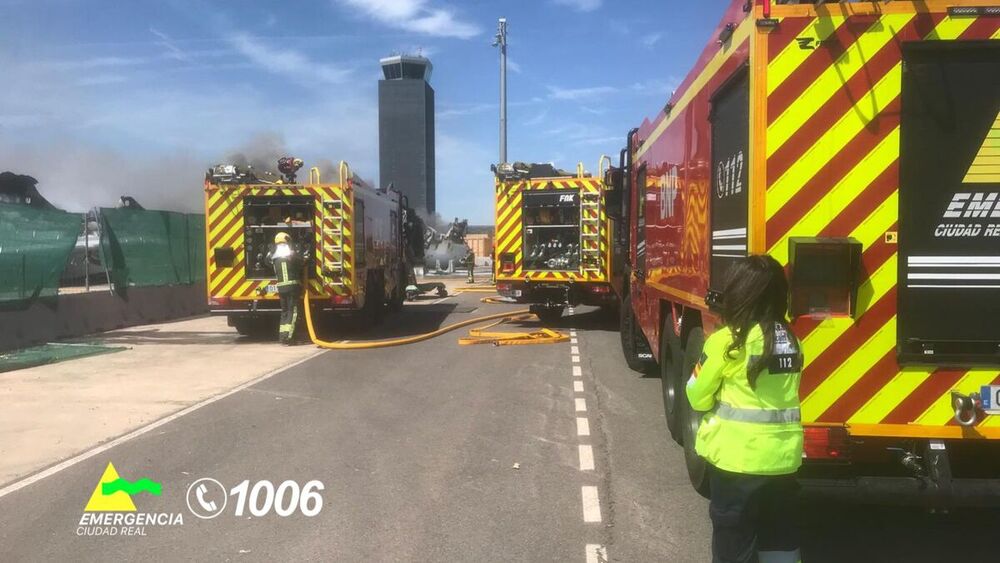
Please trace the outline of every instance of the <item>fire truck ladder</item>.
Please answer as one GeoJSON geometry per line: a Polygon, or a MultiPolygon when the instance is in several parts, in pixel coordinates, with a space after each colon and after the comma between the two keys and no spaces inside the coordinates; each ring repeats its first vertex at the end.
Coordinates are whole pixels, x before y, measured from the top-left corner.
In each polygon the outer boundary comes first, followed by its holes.
{"type": "Polygon", "coordinates": [[[343,224],[344,220],[342,199],[337,199],[324,199],[323,204],[322,231],[322,269],[324,276],[328,278],[328,285],[335,286],[345,286],[344,270],[343,224]]]}
{"type": "Polygon", "coordinates": [[[600,193],[582,191],[581,196],[581,264],[583,273],[601,273],[600,228],[600,193]]]}

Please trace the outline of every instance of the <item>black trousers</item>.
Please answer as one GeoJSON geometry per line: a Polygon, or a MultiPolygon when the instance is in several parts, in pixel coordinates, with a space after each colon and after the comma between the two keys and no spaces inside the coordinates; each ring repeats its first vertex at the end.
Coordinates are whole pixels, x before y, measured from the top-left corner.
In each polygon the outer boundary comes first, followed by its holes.
{"type": "Polygon", "coordinates": [[[296,325],[298,321],[301,293],[301,289],[297,287],[285,289],[285,292],[279,292],[279,297],[281,310],[279,332],[279,341],[286,344],[290,344],[294,338],[296,325]]]}
{"type": "Polygon", "coordinates": [[[787,561],[793,563],[799,560],[799,543],[797,505],[798,484],[794,475],[765,476],[731,473],[709,465],[711,496],[709,512],[713,526],[712,550],[714,563],[752,563],[774,561],[787,561]]]}

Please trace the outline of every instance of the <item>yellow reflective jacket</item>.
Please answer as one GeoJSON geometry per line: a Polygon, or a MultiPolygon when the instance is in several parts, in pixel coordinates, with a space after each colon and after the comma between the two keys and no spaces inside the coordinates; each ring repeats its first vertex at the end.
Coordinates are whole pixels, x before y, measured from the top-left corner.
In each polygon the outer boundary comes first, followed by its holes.
{"type": "Polygon", "coordinates": [[[759,374],[756,389],[751,388],[747,375],[749,360],[762,354],[764,345],[763,334],[759,325],[753,327],[742,350],[726,353],[734,337],[729,328],[721,328],[706,340],[701,358],[687,384],[686,392],[691,405],[696,411],[707,411],[697,432],[696,451],[714,466],[730,472],[761,475],[776,475],[794,473],[801,464],[803,445],[799,393],[802,365],[802,355],[798,341],[785,326],[779,325],[775,329],[774,354],[766,369],[759,374]]]}

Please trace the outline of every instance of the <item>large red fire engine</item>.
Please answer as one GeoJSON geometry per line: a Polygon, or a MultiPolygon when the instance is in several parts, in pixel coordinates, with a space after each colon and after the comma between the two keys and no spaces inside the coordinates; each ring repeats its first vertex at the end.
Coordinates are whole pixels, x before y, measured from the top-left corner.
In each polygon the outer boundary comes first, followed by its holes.
{"type": "Polygon", "coordinates": [[[766,0],[733,0],[692,71],[659,113],[628,134],[617,181],[621,200],[608,204],[614,222],[613,267],[616,289],[623,298],[622,343],[627,361],[635,368],[658,366],[662,378],[666,419],[673,437],[684,446],[690,478],[699,491],[706,492],[704,461],[694,453],[694,433],[702,415],[690,409],[683,390],[706,336],[720,325],[714,309],[728,265],[743,255],[767,253],[785,265],[791,282],[790,318],[806,354],[801,389],[806,458],[800,477],[818,491],[860,492],[868,499],[977,503],[996,502],[1000,473],[1000,242],[1000,23],[997,7],[975,1],[940,0],[779,5],[766,0]]]}

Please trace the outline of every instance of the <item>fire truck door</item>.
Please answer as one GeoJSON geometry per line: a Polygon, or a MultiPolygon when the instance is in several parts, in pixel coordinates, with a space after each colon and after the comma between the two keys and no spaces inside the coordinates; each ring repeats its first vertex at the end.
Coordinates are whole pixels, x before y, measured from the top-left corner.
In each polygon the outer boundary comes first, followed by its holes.
{"type": "Polygon", "coordinates": [[[710,210],[711,240],[709,289],[721,292],[727,270],[735,260],[747,255],[749,140],[749,82],[747,69],[742,69],[725,83],[713,96],[710,118],[711,128],[712,191],[710,210]]]}
{"type": "Polygon", "coordinates": [[[900,154],[897,343],[901,361],[940,364],[1000,364],[1000,322],[996,319],[1000,306],[1000,41],[929,42],[904,44],[901,108],[900,154]]]}

